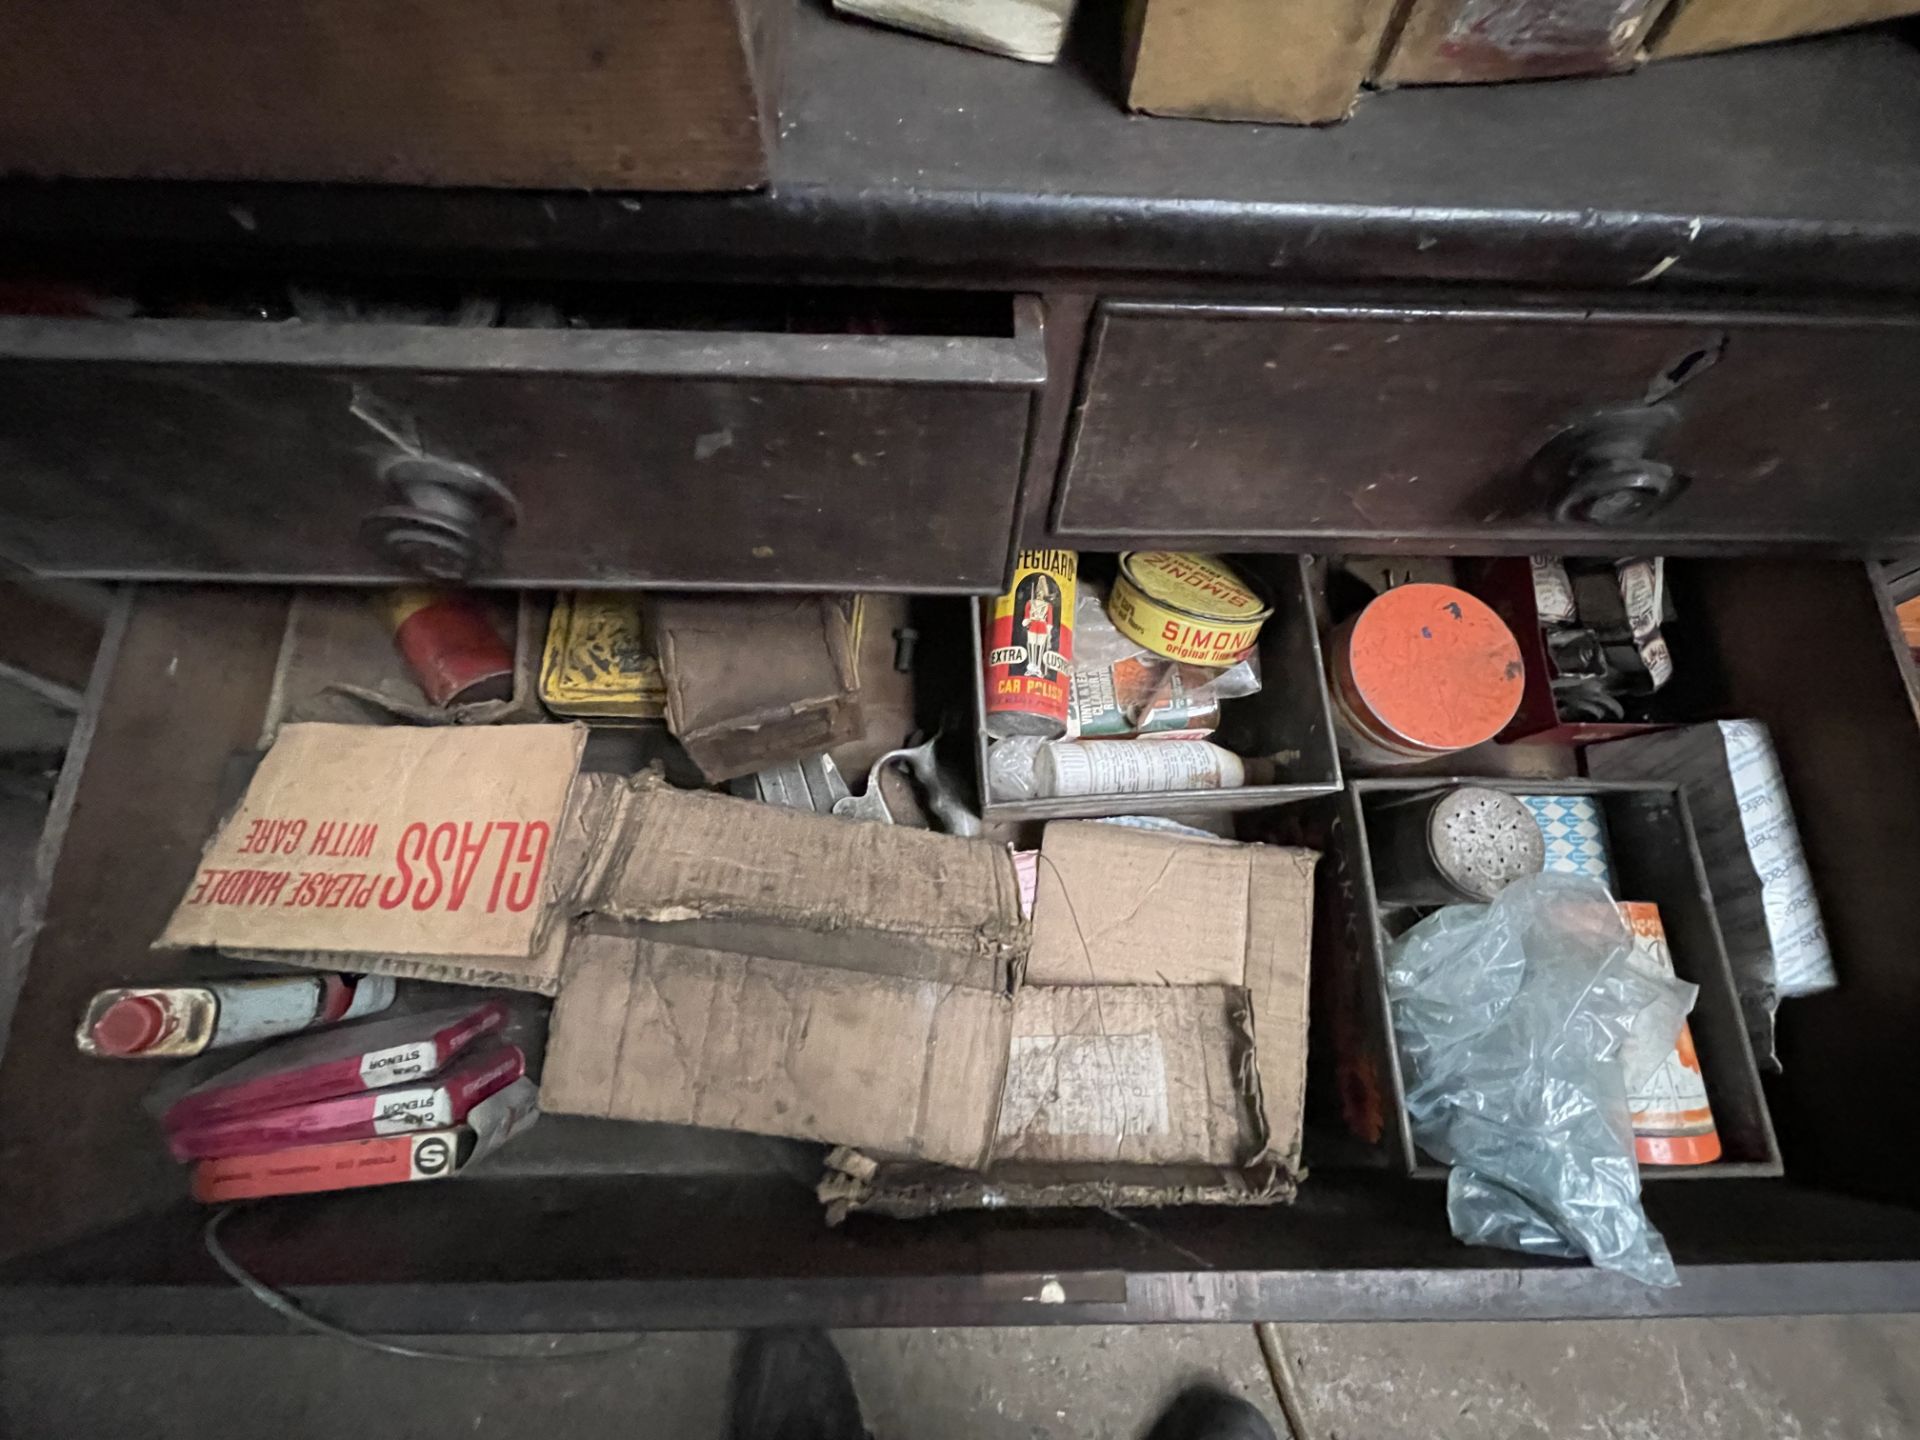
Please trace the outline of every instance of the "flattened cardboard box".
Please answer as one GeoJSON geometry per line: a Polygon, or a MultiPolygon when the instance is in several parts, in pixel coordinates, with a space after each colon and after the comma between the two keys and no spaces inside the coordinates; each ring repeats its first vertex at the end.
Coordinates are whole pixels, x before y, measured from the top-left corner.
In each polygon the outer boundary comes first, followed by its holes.
{"type": "Polygon", "coordinates": [[[837,1151],[818,1190],[832,1220],[858,1209],[908,1218],[968,1207],[1269,1203],[1290,1199],[1299,1175],[1304,1100],[1313,852],[1173,838],[1113,826],[1056,822],[1045,831],[1031,946],[1015,1008],[991,1164],[981,1174],[837,1151]]]}
{"type": "Polygon", "coordinates": [[[1218,986],[1084,986],[1023,989],[1017,996],[991,1161],[1156,1165],[1193,1163],[1228,1167],[1249,1161],[1264,1148],[1264,1128],[1253,1114],[1260,1098],[1242,1076],[1253,1043],[1243,989],[1218,986]]]}
{"type": "Polygon", "coordinates": [[[963,1167],[983,1166],[992,1142],[1012,1013],[1010,1001],[991,991],[691,947],[590,930],[575,937],[564,987],[552,1015],[541,1105],[548,1112],[694,1125],[854,1145],[880,1153],[963,1167]]]}
{"type": "Polygon", "coordinates": [[[592,892],[593,920],[575,938],[551,1028],[542,1102],[549,1111],[701,1125],[829,1142],[896,1159],[975,1170],[1000,1160],[1037,1169],[1097,1164],[1111,1172],[1211,1174],[1213,1189],[1276,1199],[1297,1171],[1305,1054],[1306,971],[1313,855],[1264,847],[1189,841],[1095,825],[1050,826],[1042,869],[1059,883],[1041,898],[1027,978],[1092,974],[1099,986],[1028,986],[1005,998],[1023,941],[1013,869],[1004,849],[982,842],[812,816],[640,782],[592,892]],[[1100,941],[1095,959],[1082,942],[1089,916],[1100,941]],[[1175,983],[1113,984],[1134,977],[1175,983]]]}
{"type": "MultiPolygon", "coordinates": [[[[1028,986],[1162,987],[1153,993],[1169,997],[1187,986],[1244,991],[1244,1026],[1253,1058],[1234,1082],[1254,1100],[1252,1112],[1260,1140],[1236,1158],[1241,1165],[1265,1158],[1297,1170],[1304,1103],[1313,876],[1318,857],[1311,851],[1256,844],[1215,843],[1090,822],[1055,822],[1045,829],[1037,880],[1032,942],[1023,977],[1028,986]]],[[[1174,1030],[1197,1023],[1198,1014],[1183,1001],[1161,1000],[1174,1030]]],[[[1196,1152],[1173,1158],[1216,1163],[1216,1155],[1196,1152]]],[[[1058,1159],[1130,1158],[1082,1153],[1058,1159]]]]}
{"type": "Polygon", "coordinates": [[[866,1146],[883,1153],[979,1167],[989,1154],[1012,1021],[1008,982],[1027,940],[1011,858],[1003,846],[904,828],[847,822],[703,792],[679,791],[643,776],[627,794],[616,840],[598,857],[584,898],[593,915],[574,940],[551,1028],[543,1102],[555,1112],[674,1122],[866,1146]]]}
{"type": "Polygon", "coordinates": [[[854,823],[706,792],[676,790],[651,776],[636,781],[617,835],[589,883],[588,907],[600,918],[657,925],[652,937],[685,945],[1006,992],[1013,963],[1027,947],[1017,878],[1006,847],[904,827],[854,823]]]}
{"type": "Polygon", "coordinates": [[[254,957],[541,991],[557,988],[561,947],[585,863],[619,817],[618,792],[606,782],[575,785],[585,728],[555,725],[441,728],[298,724],[284,726],[237,808],[216,833],[157,947],[209,946],[254,957]]]}

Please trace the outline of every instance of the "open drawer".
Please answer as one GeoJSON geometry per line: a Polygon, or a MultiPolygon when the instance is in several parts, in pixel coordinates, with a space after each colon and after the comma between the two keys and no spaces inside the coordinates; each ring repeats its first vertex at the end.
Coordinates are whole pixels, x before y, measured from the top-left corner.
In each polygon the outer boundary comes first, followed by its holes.
{"type": "Polygon", "coordinates": [[[1007,571],[1031,405],[1046,375],[1038,303],[1017,297],[969,297],[950,306],[827,292],[796,330],[729,294],[703,305],[670,296],[673,328],[581,328],[342,321],[0,317],[0,553],[40,573],[117,578],[368,581],[416,575],[504,583],[992,591],[1007,571]]]}
{"type": "MultiPolygon", "coordinates": [[[[807,1185],[818,1151],[733,1138],[698,1153],[636,1125],[547,1123],[460,1182],[275,1202],[234,1213],[223,1238],[243,1264],[337,1322],[387,1332],[581,1330],[809,1323],[847,1325],[1172,1320],[1490,1318],[1892,1310],[1920,1307],[1920,1195],[1908,1157],[1920,1141],[1920,1112],[1887,1089],[1920,1026],[1920,885],[1920,734],[1879,594],[1861,566],[1740,561],[1691,566],[1687,591],[1714,633],[1727,703],[1772,725],[1827,915],[1841,988],[1782,1009],[1783,1074],[1768,1091],[1785,1176],[1649,1186],[1646,1204],[1680,1264],[1681,1287],[1661,1292],[1587,1268],[1460,1246],[1449,1236],[1438,1189],[1345,1150],[1339,1130],[1309,1128],[1301,1198],[1288,1209],[965,1213],[906,1223],[858,1215],[829,1230],[807,1185]]],[[[224,1277],[201,1249],[205,1213],[192,1206],[137,1102],[152,1073],[83,1061],[72,1045],[73,1020],[91,990],[178,964],[149,950],[232,787],[232,757],[253,748],[271,687],[286,597],[261,589],[139,591],[110,638],[50,837],[51,887],[0,1074],[0,1326],[66,1330],[277,1330],[282,1322],[224,1277]]],[[[1317,922],[1337,942],[1337,906],[1317,922]]]]}

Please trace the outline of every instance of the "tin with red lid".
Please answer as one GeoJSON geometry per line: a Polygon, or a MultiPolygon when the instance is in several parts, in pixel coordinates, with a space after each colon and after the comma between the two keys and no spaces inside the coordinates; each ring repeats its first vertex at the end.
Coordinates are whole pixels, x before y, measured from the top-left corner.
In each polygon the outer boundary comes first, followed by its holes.
{"type": "Polygon", "coordinates": [[[1352,762],[1382,766],[1406,765],[1451,754],[1493,739],[1513,717],[1524,690],[1524,663],[1513,633],[1489,606],[1461,589],[1442,584],[1414,583],[1387,590],[1334,630],[1327,644],[1331,694],[1342,753],[1352,762]]]}

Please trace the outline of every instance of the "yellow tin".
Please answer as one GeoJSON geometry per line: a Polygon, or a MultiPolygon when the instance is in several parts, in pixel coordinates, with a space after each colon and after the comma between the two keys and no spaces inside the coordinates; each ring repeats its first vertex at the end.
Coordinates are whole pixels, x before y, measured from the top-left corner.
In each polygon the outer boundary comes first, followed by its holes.
{"type": "Polygon", "coordinates": [[[1272,605],[1258,589],[1216,556],[1187,552],[1129,552],[1120,556],[1119,573],[1108,600],[1108,615],[1120,632],[1154,654],[1183,663],[1224,668],[1240,661],[1253,650],[1263,623],[1272,615],[1272,605]]]}
{"type": "Polygon", "coordinates": [[[641,721],[663,719],[666,705],[666,684],[645,632],[642,596],[636,592],[576,591],[557,595],[544,648],[539,695],[549,710],[561,715],[641,721]]]}

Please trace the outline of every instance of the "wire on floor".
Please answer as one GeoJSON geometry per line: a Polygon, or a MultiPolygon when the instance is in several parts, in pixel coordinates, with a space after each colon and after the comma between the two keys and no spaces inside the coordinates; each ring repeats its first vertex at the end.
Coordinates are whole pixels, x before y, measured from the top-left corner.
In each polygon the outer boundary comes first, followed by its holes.
{"type": "Polygon", "coordinates": [[[253,1275],[232,1256],[220,1238],[221,1227],[236,1207],[226,1206],[214,1213],[203,1228],[203,1241],[210,1258],[232,1281],[257,1301],[296,1327],[358,1348],[393,1357],[479,1365],[537,1365],[606,1358],[631,1353],[647,1340],[646,1335],[634,1335],[615,1344],[537,1354],[502,1354],[416,1346],[354,1331],[309,1312],[291,1297],[253,1275]]]}

